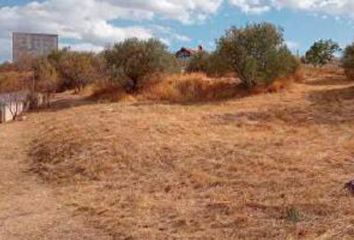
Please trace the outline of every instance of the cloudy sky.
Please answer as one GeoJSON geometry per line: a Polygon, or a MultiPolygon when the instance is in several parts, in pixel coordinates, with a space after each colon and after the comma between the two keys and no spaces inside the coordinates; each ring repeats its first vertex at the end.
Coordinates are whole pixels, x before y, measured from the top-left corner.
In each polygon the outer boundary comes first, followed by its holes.
{"type": "Polygon", "coordinates": [[[183,46],[194,47],[201,43],[206,49],[213,49],[216,39],[222,35],[226,29],[233,25],[241,26],[247,23],[265,21],[274,23],[284,28],[286,41],[293,51],[302,53],[309,47],[312,42],[321,38],[332,38],[343,46],[354,40],[354,0],[44,0],[40,1],[24,0],[0,0],[0,61],[11,60],[11,32],[17,31],[51,33],[60,34],[60,46],[66,46],[70,45],[72,49],[78,50],[99,51],[114,42],[121,41],[130,37],[137,37],[143,39],[155,37],[160,39],[168,45],[171,50],[175,50],[183,46]]]}

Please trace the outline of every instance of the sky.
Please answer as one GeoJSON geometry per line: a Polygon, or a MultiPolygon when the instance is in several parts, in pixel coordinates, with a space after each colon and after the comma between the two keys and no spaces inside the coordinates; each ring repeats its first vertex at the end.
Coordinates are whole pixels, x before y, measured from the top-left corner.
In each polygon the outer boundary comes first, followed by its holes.
{"type": "Polygon", "coordinates": [[[201,44],[206,50],[214,50],[216,40],[224,34],[226,30],[232,26],[241,27],[248,23],[270,22],[284,29],[284,38],[289,48],[295,53],[303,54],[315,40],[331,38],[343,47],[354,41],[354,0],[36,0],[0,0],[0,62],[11,60],[11,33],[17,31],[26,32],[59,34],[60,40],[60,47],[70,46],[72,50],[98,52],[115,43],[131,37],[136,37],[140,39],[157,38],[164,42],[172,52],[183,46],[194,48],[201,44]]]}

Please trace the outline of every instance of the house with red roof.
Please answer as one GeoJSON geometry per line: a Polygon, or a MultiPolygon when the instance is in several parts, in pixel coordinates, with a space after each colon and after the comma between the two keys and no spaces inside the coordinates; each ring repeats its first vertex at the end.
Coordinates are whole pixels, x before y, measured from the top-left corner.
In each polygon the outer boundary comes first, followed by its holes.
{"type": "Polygon", "coordinates": [[[200,44],[197,49],[194,49],[182,47],[180,50],[176,52],[176,57],[181,60],[187,60],[189,59],[196,54],[204,51],[202,46],[200,44]]]}

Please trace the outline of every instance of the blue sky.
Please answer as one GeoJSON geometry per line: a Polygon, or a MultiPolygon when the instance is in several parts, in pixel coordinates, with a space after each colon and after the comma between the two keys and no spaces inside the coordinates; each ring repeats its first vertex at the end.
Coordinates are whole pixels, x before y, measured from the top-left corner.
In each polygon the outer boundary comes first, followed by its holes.
{"type": "Polygon", "coordinates": [[[293,52],[304,53],[314,41],[323,38],[330,38],[336,41],[343,47],[354,40],[354,0],[208,0],[68,0],[44,0],[35,2],[30,0],[0,0],[0,61],[11,60],[11,32],[18,31],[56,33],[60,35],[61,46],[70,46],[75,50],[99,51],[106,46],[130,37],[137,37],[143,39],[154,37],[159,38],[167,44],[173,52],[182,46],[195,47],[201,43],[206,49],[212,50],[215,45],[215,40],[224,34],[225,30],[234,25],[242,26],[248,23],[265,21],[273,23],[283,28],[285,39],[293,52]]]}

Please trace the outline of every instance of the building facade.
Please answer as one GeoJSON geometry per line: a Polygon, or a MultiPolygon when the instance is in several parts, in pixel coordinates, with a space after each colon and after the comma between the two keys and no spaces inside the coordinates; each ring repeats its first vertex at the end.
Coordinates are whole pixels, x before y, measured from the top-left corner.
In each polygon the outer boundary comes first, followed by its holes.
{"type": "Polygon", "coordinates": [[[26,57],[31,56],[29,57],[46,56],[54,50],[58,50],[58,35],[52,34],[46,34],[24,33],[20,33],[16,32],[18,33],[13,33],[13,62],[17,62],[26,57]]]}

